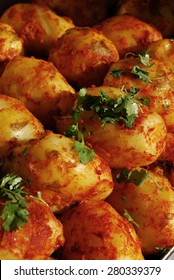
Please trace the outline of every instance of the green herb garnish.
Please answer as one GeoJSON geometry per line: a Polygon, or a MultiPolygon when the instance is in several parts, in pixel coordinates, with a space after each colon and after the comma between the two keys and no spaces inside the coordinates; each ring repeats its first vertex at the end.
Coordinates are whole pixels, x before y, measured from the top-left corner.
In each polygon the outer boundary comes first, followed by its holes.
{"type": "Polygon", "coordinates": [[[111,69],[110,75],[111,75],[116,78],[120,78],[123,72],[126,72],[123,70],[119,70],[113,69],[112,71],[111,69]]]}
{"type": "Polygon", "coordinates": [[[23,184],[26,183],[22,178],[16,175],[10,174],[5,175],[0,181],[0,197],[6,201],[4,204],[1,215],[2,222],[2,226],[4,231],[14,231],[24,226],[27,221],[29,217],[29,213],[27,210],[28,205],[28,201],[24,197],[28,195],[23,189],[24,188],[23,184]]]}
{"type": "Polygon", "coordinates": [[[150,63],[150,55],[145,51],[143,51],[138,54],[139,58],[139,62],[140,62],[144,65],[148,67],[150,67],[154,64],[150,63]]]}
{"type": "Polygon", "coordinates": [[[145,98],[142,97],[137,99],[139,100],[138,101],[144,105],[147,106],[150,104],[150,98],[148,97],[143,97],[145,98]]]}
{"type": "Polygon", "coordinates": [[[101,91],[99,96],[94,96],[87,94],[87,90],[83,88],[79,92],[77,100],[75,109],[71,113],[74,119],[75,123],[76,124],[70,125],[65,133],[65,136],[73,138],[77,140],[72,148],[79,152],[79,156],[80,162],[85,164],[89,161],[93,160],[94,154],[93,150],[92,150],[85,145],[83,133],[85,131],[80,131],[79,127],[79,123],[82,117],[82,113],[85,111],[92,111],[98,118],[101,122],[101,126],[108,124],[113,124],[116,122],[121,122],[125,124],[126,128],[132,128],[133,124],[135,120],[138,116],[139,105],[135,99],[135,95],[140,90],[132,87],[124,93],[124,95],[116,99],[110,98],[106,92],[101,91]]]}
{"type": "Polygon", "coordinates": [[[142,80],[146,83],[148,83],[152,80],[147,76],[149,76],[149,72],[144,69],[139,67],[140,66],[135,65],[132,69],[131,72],[133,75],[141,80],[142,80]]]}
{"type": "Polygon", "coordinates": [[[139,228],[139,224],[137,223],[136,223],[127,210],[124,210],[123,216],[127,219],[130,223],[139,228]]]}
{"type": "MultiPolygon", "coordinates": [[[[134,75],[134,77],[139,78],[139,79],[145,81],[143,82],[148,83],[152,80],[149,77],[149,72],[142,68],[137,65],[136,65],[132,67],[133,68],[129,70],[125,69],[113,69],[110,71],[110,75],[116,78],[120,78],[123,73],[130,73],[134,75]]],[[[151,67],[153,64],[150,63],[150,58],[149,54],[144,51],[142,51],[139,55],[138,53],[139,60],[137,61],[147,67],[151,67]]],[[[136,57],[136,54],[135,55],[136,57]]]]}
{"type": "Polygon", "coordinates": [[[131,171],[126,168],[123,168],[120,173],[116,175],[116,181],[119,183],[123,182],[132,183],[136,185],[137,186],[139,186],[145,182],[149,176],[148,172],[144,169],[140,169],[140,170],[135,169],[131,171]]]}

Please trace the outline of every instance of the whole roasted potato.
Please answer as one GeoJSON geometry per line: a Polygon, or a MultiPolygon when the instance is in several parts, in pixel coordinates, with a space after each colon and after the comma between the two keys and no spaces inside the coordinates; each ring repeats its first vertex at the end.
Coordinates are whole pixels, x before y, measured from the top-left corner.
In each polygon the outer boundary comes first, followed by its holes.
{"type": "MultiPolygon", "coordinates": [[[[63,228],[61,223],[53,214],[48,206],[40,202],[36,199],[29,198],[29,203],[27,209],[29,213],[29,218],[24,226],[14,231],[7,231],[3,230],[2,225],[2,219],[0,219],[0,259],[3,260],[47,260],[54,251],[56,249],[64,244],[63,228]]],[[[1,204],[1,212],[2,210],[2,202],[1,204]]]]}
{"type": "Polygon", "coordinates": [[[75,140],[71,139],[59,134],[54,134],[53,132],[47,131],[46,136],[39,140],[26,145],[21,145],[18,149],[14,149],[10,156],[5,160],[5,164],[3,168],[6,172],[12,171],[19,175],[25,179],[29,179],[31,183],[28,188],[28,191],[33,194],[40,191],[44,200],[46,201],[53,211],[59,211],[77,202],[89,199],[94,200],[101,200],[106,198],[111,192],[113,188],[113,183],[110,169],[107,163],[97,155],[95,153],[93,160],[86,162],[86,164],[80,162],[79,153],[73,148],[75,140]]]}
{"type": "Polygon", "coordinates": [[[91,28],[86,27],[82,28],[77,28],[77,27],[67,31],[62,37],[57,40],[55,47],[50,50],[49,55],[49,61],[51,61],[63,75],[75,88],[80,89],[81,87],[95,85],[101,85],[111,63],[118,60],[118,53],[113,43],[108,39],[100,32],[91,28]]]}
{"type": "Polygon", "coordinates": [[[28,110],[21,101],[18,100],[11,97],[8,97],[4,95],[0,95],[0,157],[2,157],[8,153],[13,147],[20,145],[23,143],[27,143],[33,139],[38,139],[43,136],[45,132],[43,126],[28,110]]]}
{"type": "Polygon", "coordinates": [[[141,243],[132,226],[129,222],[118,214],[109,204],[104,201],[95,202],[93,201],[89,201],[83,203],[64,213],[60,219],[63,225],[64,230],[65,242],[63,249],[63,259],[76,260],[82,259],[89,260],[142,260],[143,256],[141,250],[141,243]]]}
{"type": "Polygon", "coordinates": [[[163,36],[163,37],[168,38],[173,36],[174,34],[174,2],[170,0],[161,0],[157,1],[151,0],[142,1],[136,0],[123,0],[121,1],[120,2],[120,6],[116,10],[115,14],[118,15],[130,15],[138,18],[154,26],[158,29],[159,29],[163,36]]]}
{"type": "Polygon", "coordinates": [[[119,87],[123,87],[127,89],[133,87],[138,89],[138,93],[135,97],[145,104],[152,110],[160,114],[164,119],[167,127],[170,127],[171,130],[174,125],[173,118],[172,118],[174,111],[174,93],[173,89],[174,75],[171,70],[163,62],[156,59],[150,58],[148,53],[144,52],[146,53],[142,55],[141,54],[123,59],[121,59],[116,62],[112,63],[108,72],[104,80],[104,85],[107,86],[119,87]],[[144,61],[145,58],[148,61],[144,61]]]}
{"type": "Polygon", "coordinates": [[[162,61],[165,65],[167,67],[173,72],[174,68],[174,40],[170,39],[162,39],[155,41],[150,44],[147,49],[147,53],[153,58],[157,60],[162,61]]]}
{"type": "Polygon", "coordinates": [[[107,1],[95,0],[63,0],[65,1],[59,0],[35,0],[35,2],[40,3],[44,3],[59,14],[62,15],[70,17],[73,21],[73,23],[77,26],[91,26],[99,22],[105,18],[107,17],[109,8],[110,5],[112,0],[107,1]]]}
{"type": "Polygon", "coordinates": [[[107,202],[111,204],[119,213],[128,217],[134,225],[137,233],[142,242],[142,250],[144,255],[147,255],[157,253],[157,248],[166,248],[174,245],[174,192],[167,178],[159,174],[143,169],[138,168],[134,170],[127,170],[114,174],[114,178],[116,178],[114,190],[107,199],[107,202]]]}
{"type": "Polygon", "coordinates": [[[15,57],[15,56],[22,55],[24,54],[23,43],[21,39],[18,36],[13,28],[8,24],[0,22],[0,62],[3,62],[8,61],[15,57]]]}
{"type": "Polygon", "coordinates": [[[5,11],[1,17],[1,21],[10,25],[14,28],[17,34],[22,38],[24,42],[24,46],[28,53],[40,56],[47,55],[49,50],[57,39],[62,36],[67,29],[74,27],[71,18],[62,17],[57,15],[45,5],[29,3],[18,3],[13,5],[5,11]]]}
{"type": "Polygon", "coordinates": [[[113,42],[117,49],[119,54],[120,58],[123,58],[127,53],[131,52],[138,53],[143,50],[147,49],[150,43],[157,40],[162,39],[161,33],[154,27],[132,16],[128,15],[124,15],[120,16],[114,16],[106,19],[102,22],[99,25],[95,26],[98,30],[102,31],[105,36],[113,42]]]}
{"type": "Polygon", "coordinates": [[[43,60],[30,57],[18,56],[9,62],[6,67],[0,79],[1,90],[4,94],[15,98],[21,100],[30,111],[47,127],[51,127],[52,123],[52,119],[51,115],[56,112],[62,113],[66,113],[71,107],[74,101],[74,95],[75,91],[67,82],[60,72],[56,69],[52,63],[43,60]]]}
{"type": "MultiPolygon", "coordinates": [[[[118,168],[142,166],[146,166],[155,161],[159,157],[163,150],[165,145],[166,129],[165,123],[161,116],[136,100],[134,96],[129,92],[111,87],[102,86],[100,87],[94,87],[80,90],[79,96],[84,100],[79,107],[81,111],[81,118],[79,122],[79,127],[84,133],[85,141],[91,144],[96,153],[105,159],[111,168],[118,168]]],[[[67,123],[66,117],[57,119],[57,128],[62,133],[67,123]]],[[[76,112],[76,105],[74,109],[76,112]]]]}

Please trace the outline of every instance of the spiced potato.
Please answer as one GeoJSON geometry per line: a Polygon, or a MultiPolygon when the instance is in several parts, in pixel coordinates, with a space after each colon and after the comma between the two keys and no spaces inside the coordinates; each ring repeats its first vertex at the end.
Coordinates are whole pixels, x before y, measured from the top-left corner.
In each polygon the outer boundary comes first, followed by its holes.
{"type": "Polygon", "coordinates": [[[6,10],[2,15],[0,21],[11,25],[15,30],[18,35],[23,39],[25,48],[28,53],[42,57],[48,55],[49,50],[57,39],[62,36],[67,29],[74,27],[71,19],[66,17],[62,17],[57,15],[50,9],[46,5],[30,3],[16,3],[6,10]]]}
{"type": "MultiPolygon", "coordinates": [[[[3,230],[2,225],[2,220],[0,217],[0,260],[44,260],[48,259],[53,252],[57,249],[64,244],[63,226],[59,220],[54,216],[49,207],[41,202],[34,198],[28,198],[29,203],[27,210],[29,213],[29,218],[24,226],[14,231],[7,231],[3,230]]],[[[1,200],[1,212],[3,204],[1,200]]]]}
{"type": "Polygon", "coordinates": [[[29,110],[47,127],[52,127],[52,114],[56,112],[62,113],[66,113],[71,107],[75,98],[75,90],[68,84],[66,80],[59,71],[55,68],[53,64],[41,59],[37,59],[33,57],[18,56],[9,62],[6,67],[0,79],[0,84],[1,90],[4,94],[12,97],[22,101],[29,110]]]}
{"type": "Polygon", "coordinates": [[[150,43],[157,40],[162,39],[162,35],[159,30],[146,23],[135,17],[128,15],[122,15],[120,16],[116,16],[110,17],[102,21],[99,25],[95,26],[98,30],[102,31],[105,36],[113,42],[117,49],[119,54],[120,58],[124,58],[125,55],[130,52],[137,53],[143,50],[146,50],[150,43]]]}
{"type": "Polygon", "coordinates": [[[29,179],[31,183],[28,187],[28,191],[33,194],[35,194],[40,191],[44,200],[45,200],[54,212],[59,212],[65,208],[80,201],[84,201],[89,199],[94,200],[101,200],[106,198],[111,193],[113,186],[111,171],[107,163],[95,153],[93,160],[88,161],[86,164],[82,163],[79,158],[79,153],[73,148],[75,140],[71,139],[59,134],[55,134],[51,131],[47,131],[46,136],[39,140],[26,145],[21,145],[18,149],[14,149],[10,156],[6,158],[5,163],[3,168],[4,172],[8,172],[12,171],[19,175],[25,179],[29,179]]]}
{"type": "Polygon", "coordinates": [[[14,98],[5,96],[1,94],[0,97],[0,157],[4,156],[14,147],[22,144],[23,143],[27,143],[32,140],[42,138],[45,133],[43,126],[32,114],[24,105],[22,102],[14,98]]]}
{"type": "Polygon", "coordinates": [[[0,23],[0,63],[8,61],[15,57],[16,56],[25,54],[24,53],[23,42],[19,37],[15,31],[13,27],[8,24],[1,22],[0,23]]]}
{"type": "Polygon", "coordinates": [[[159,248],[167,248],[174,245],[174,191],[168,179],[163,175],[144,169],[137,168],[133,170],[128,170],[133,173],[127,177],[123,175],[127,173],[114,172],[115,183],[114,192],[107,198],[107,202],[109,203],[122,215],[128,214],[132,221],[139,237],[142,241],[142,249],[144,256],[157,253],[159,248]],[[132,172],[136,170],[136,174],[132,172]]]}
{"type": "MultiPolygon", "coordinates": [[[[84,131],[84,135],[85,141],[91,144],[96,153],[106,160],[111,168],[120,168],[127,167],[146,166],[158,159],[165,146],[165,139],[167,131],[163,118],[135,99],[135,95],[120,89],[112,87],[102,86],[100,87],[94,87],[80,90],[79,95],[79,100],[84,100],[79,107],[75,105],[74,111],[81,109],[81,117],[78,124],[81,131],[84,131]]],[[[57,128],[62,134],[64,129],[68,129],[68,123],[70,119],[73,123],[72,117],[56,118],[57,128]]]]}
{"type": "Polygon", "coordinates": [[[95,85],[101,85],[111,63],[118,60],[118,52],[113,43],[108,39],[100,32],[91,28],[87,27],[77,27],[67,31],[62,37],[58,39],[54,47],[50,50],[49,55],[49,61],[51,61],[68,81],[71,84],[77,89],[80,89],[81,87],[95,85]]]}
{"type": "Polygon", "coordinates": [[[144,260],[141,250],[141,242],[133,228],[133,226],[124,218],[117,213],[109,204],[104,201],[89,201],[81,204],[70,210],[66,213],[64,213],[60,219],[64,227],[65,243],[64,247],[62,249],[64,259],[79,260],[144,260]]]}
{"type": "Polygon", "coordinates": [[[124,59],[121,59],[116,62],[112,63],[105,77],[104,82],[104,86],[123,87],[127,89],[133,87],[138,89],[138,93],[136,96],[136,98],[145,102],[148,108],[158,113],[162,116],[165,121],[166,125],[171,130],[174,124],[173,122],[174,102],[174,93],[173,89],[174,75],[171,69],[161,60],[155,58],[151,58],[148,52],[146,52],[143,54],[133,55],[124,59]]]}

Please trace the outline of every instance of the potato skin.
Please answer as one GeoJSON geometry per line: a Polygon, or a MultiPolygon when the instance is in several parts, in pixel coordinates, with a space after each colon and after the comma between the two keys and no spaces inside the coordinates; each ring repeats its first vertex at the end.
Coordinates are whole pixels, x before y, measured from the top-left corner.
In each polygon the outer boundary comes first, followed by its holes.
{"type": "Polygon", "coordinates": [[[105,36],[113,42],[117,49],[119,54],[120,58],[123,58],[128,52],[138,53],[143,50],[147,49],[148,45],[152,42],[162,38],[161,33],[154,27],[132,16],[128,15],[124,15],[120,16],[115,16],[105,19],[98,25],[94,27],[101,31],[102,31],[105,36]]]}
{"type": "Polygon", "coordinates": [[[110,169],[107,163],[95,154],[94,160],[89,162],[86,165],[79,162],[78,153],[73,148],[74,140],[58,134],[55,134],[48,130],[46,136],[40,140],[34,141],[29,145],[20,146],[19,149],[14,149],[10,158],[8,157],[4,166],[5,171],[10,170],[18,174],[23,178],[30,180],[31,184],[27,190],[31,193],[41,191],[43,199],[46,201],[53,211],[57,212],[79,201],[83,201],[87,199],[96,200],[101,200],[106,198],[111,192],[113,188],[113,183],[110,169]],[[18,156],[27,148],[27,151],[23,157],[18,156]]]}
{"type": "Polygon", "coordinates": [[[95,202],[93,201],[87,201],[64,213],[60,219],[64,227],[65,243],[64,247],[62,248],[63,252],[63,259],[71,259],[76,260],[80,259],[93,260],[142,260],[143,258],[141,250],[141,243],[134,230],[131,224],[117,213],[109,204],[104,201],[95,202]]]}
{"type": "Polygon", "coordinates": [[[74,98],[75,91],[67,82],[60,72],[55,68],[53,64],[48,62],[41,59],[37,59],[33,57],[18,56],[9,62],[4,71],[0,79],[1,89],[2,92],[7,95],[15,98],[21,100],[30,111],[47,127],[51,127],[52,119],[52,115],[55,111],[60,113],[66,113],[71,107],[74,101],[75,97],[74,98]]]}
{"type": "Polygon", "coordinates": [[[35,199],[30,199],[28,208],[29,214],[29,219],[24,227],[12,232],[3,231],[2,226],[0,226],[0,231],[1,235],[0,242],[0,259],[3,260],[41,260],[48,259],[49,257],[54,251],[56,249],[64,244],[63,228],[61,222],[54,216],[49,207],[35,199]]]}
{"type": "MultiPolygon", "coordinates": [[[[138,110],[138,116],[135,120],[132,128],[127,128],[122,124],[116,122],[113,124],[106,124],[101,127],[101,122],[98,117],[89,111],[90,112],[84,112],[82,116],[82,121],[78,124],[81,128],[85,127],[86,131],[84,135],[86,142],[90,143],[97,154],[106,160],[111,168],[118,168],[142,166],[146,166],[155,161],[159,157],[163,150],[165,145],[166,127],[164,122],[160,115],[148,109],[147,106],[142,106],[140,103],[141,109],[138,110]],[[94,133],[89,134],[90,130],[94,133]]],[[[99,96],[101,91],[107,93],[109,97],[116,99],[119,97],[124,95],[123,91],[109,87],[99,87],[87,88],[87,94],[95,96],[99,96]]],[[[58,128],[58,121],[57,126],[58,128]]]]}
{"type": "Polygon", "coordinates": [[[14,58],[15,56],[22,55],[24,54],[23,43],[23,42],[18,36],[13,28],[8,24],[0,22],[0,62],[5,62],[10,60],[14,58]]]}
{"type": "Polygon", "coordinates": [[[49,9],[46,5],[29,3],[18,3],[13,5],[5,11],[1,17],[1,21],[7,23],[13,27],[18,35],[23,39],[25,48],[30,54],[39,55],[39,56],[43,55],[47,55],[49,50],[54,43],[58,38],[62,36],[67,29],[74,27],[71,19],[66,17],[67,18],[56,15],[51,9],[49,9]]]}
{"type": "Polygon", "coordinates": [[[43,126],[27,109],[22,102],[11,97],[8,97],[4,95],[0,95],[0,157],[5,156],[12,148],[20,145],[23,143],[27,143],[32,140],[42,138],[45,133],[43,126]]]}
{"type": "Polygon", "coordinates": [[[57,41],[55,47],[50,50],[49,55],[49,61],[51,61],[63,75],[75,88],[80,89],[81,87],[95,85],[101,85],[111,63],[118,60],[118,53],[113,43],[108,39],[100,32],[91,28],[85,27],[83,28],[77,27],[69,30],[60,38],[57,41]]]}
{"type": "MultiPolygon", "coordinates": [[[[135,222],[140,226],[138,227],[134,226],[139,237],[142,241],[142,249],[144,256],[157,253],[156,247],[160,247],[164,248],[169,247],[174,245],[174,192],[167,178],[156,173],[152,172],[149,169],[148,172],[149,176],[139,187],[132,183],[117,183],[115,180],[115,185],[114,190],[111,195],[107,198],[107,202],[122,215],[126,209],[135,222]]],[[[116,177],[117,171],[114,174],[116,177]]]]}

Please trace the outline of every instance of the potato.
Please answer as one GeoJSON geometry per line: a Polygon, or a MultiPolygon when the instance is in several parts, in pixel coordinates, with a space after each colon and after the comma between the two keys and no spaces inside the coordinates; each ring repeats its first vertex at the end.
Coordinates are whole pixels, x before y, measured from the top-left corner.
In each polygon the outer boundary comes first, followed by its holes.
{"type": "Polygon", "coordinates": [[[74,101],[74,89],[69,85],[65,79],[54,66],[50,63],[46,61],[32,57],[27,57],[19,56],[10,61],[6,67],[0,79],[1,89],[2,92],[7,95],[15,98],[21,100],[30,111],[47,127],[52,127],[52,118],[51,116],[54,112],[65,113],[70,109],[74,101]]]}
{"type": "Polygon", "coordinates": [[[0,22],[0,62],[4,62],[10,60],[16,56],[24,54],[23,43],[21,39],[18,36],[13,28],[9,25],[5,23],[0,22]]]}
{"type": "Polygon", "coordinates": [[[64,0],[66,1],[58,0],[35,0],[35,2],[40,3],[44,3],[54,10],[59,14],[61,14],[70,17],[73,21],[73,23],[77,26],[91,26],[104,19],[108,14],[108,7],[111,1],[91,0],[64,0]]]}
{"type": "Polygon", "coordinates": [[[55,47],[50,50],[49,55],[49,61],[51,61],[63,75],[67,80],[70,83],[76,88],[79,89],[85,86],[90,86],[93,84],[97,85],[101,85],[111,63],[112,62],[118,60],[118,53],[113,43],[102,34],[102,33],[91,28],[84,27],[84,28],[77,27],[67,31],[62,37],[57,40],[55,47]]]}
{"type": "Polygon", "coordinates": [[[98,30],[102,31],[104,35],[114,43],[118,51],[120,58],[124,58],[125,55],[130,52],[137,53],[147,48],[151,42],[158,40],[158,39],[162,39],[162,36],[160,32],[154,27],[134,17],[128,15],[125,15],[121,16],[114,16],[106,19],[102,21],[99,25],[95,26],[98,30]]]}
{"type": "MultiPolygon", "coordinates": [[[[133,183],[125,182],[119,184],[116,180],[114,190],[111,195],[107,198],[107,202],[110,203],[113,208],[121,214],[124,214],[126,210],[130,215],[134,222],[138,224],[135,228],[137,233],[139,237],[142,241],[142,251],[145,256],[152,254],[157,253],[157,248],[164,248],[169,247],[174,245],[174,192],[167,178],[149,170],[150,171],[146,171],[148,175],[144,182],[138,186],[133,183]]],[[[115,177],[118,173],[116,171],[115,177]]],[[[141,170],[138,167],[137,170],[141,170]]]]}
{"type": "Polygon", "coordinates": [[[150,0],[143,1],[135,0],[122,0],[121,2],[120,0],[120,5],[119,10],[117,7],[116,14],[119,15],[130,15],[139,18],[144,21],[150,24],[151,24],[161,31],[163,37],[168,38],[173,36],[174,24],[173,25],[174,16],[173,11],[174,5],[173,1],[169,0],[152,1],[150,0]]]}
{"type": "MultiPolygon", "coordinates": [[[[49,207],[35,199],[30,198],[28,208],[29,214],[29,218],[26,224],[21,228],[15,231],[10,232],[4,231],[0,226],[0,259],[3,260],[41,260],[48,259],[49,257],[54,251],[56,249],[64,244],[63,228],[61,222],[54,216],[49,207]]],[[[0,220],[1,225],[3,220],[0,220]]]]}
{"type": "Polygon", "coordinates": [[[29,193],[40,191],[44,200],[46,201],[53,211],[57,212],[77,202],[87,200],[85,199],[98,200],[105,199],[111,192],[113,188],[113,183],[110,169],[107,163],[98,156],[95,155],[94,159],[86,164],[81,163],[78,157],[78,152],[73,149],[74,140],[58,134],[55,134],[48,130],[46,136],[40,140],[34,141],[28,145],[21,145],[18,149],[14,149],[10,157],[6,158],[4,168],[5,172],[13,171],[21,176],[22,178],[30,180],[31,184],[28,188],[29,193]]]}
{"type": "Polygon", "coordinates": [[[173,123],[172,118],[174,111],[174,93],[173,89],[174,75],[170,69],[161,61],[154,59],[149,59],[150,66],[146,66],[141,62],[139,60],[139,56],[137,57],[130,57],[125,59],[121,59],[116,62],[112,63],[108,72],[104,80],[104,86],[123,87],[127,89],[134,87],[140,90],[139,91],[135,98],[149,99],[148,107],[154,111],[160,114],[164,119],[167,127],[170,127],[171,130],[174,125],[174,121],[173,123]],[[141,71],[145,71],[145,78],[150,80],[143,80],[141,77],[130,72],[136,67],[140,67],[141,71]],[[118,70],[121,71],[120,76],[114,76],[113,72],[118,70]]]}
{"type": "Polygon", "coordinates": [[[17,34],[23,39],[25,48],[29,53],[40,56],[47,55],[49,50],[56,40],[63,35],[66,30],[75,27],[70,18],[61,17],[57,15],[45,5],[29,3],[18,3],[13,5],[3,13],[1,17],[1,21],[10,25],[14,28],[17,34]]]}
{"type": "Polygon", "coordinates": [[[91,260],[142,260],[143,258],[141,250],[141,243],[134,230],[131,224],[117,213],[109,204],[104,201],[95,202],[93,201],[89,201],[83,203],[64,213],[60,219],[63,225],[64,230],[65,242],[63,249],[62,247],[63,255],[63,259],[76,260],[80,259],[91,260]]]}
{"type": "MultiPolygon", "coordinates": [[[[134,100],[132,106],[129,102],[123,105],[129,104],[127,108],[128,111],[133,109],[134,114],[136,110],[135,104],[138,108],[137,114],[131,128],[125,126],[124,122],[115,120],[114,123],[105,123],[103,126],[97,115],[91,110],[83,112],[81,120],[79,123],[79,127],[81,130],[85,128],[84,136],[87,143],[90,143],[97,154],[107,161],[111,168],[118,168],[142,166],[146,166],[155,161],[160,155],[165,147],[166,127],[164,122],[160,115],[148,109],[147,106],[144,106],[134,100]]],[[[100,96],[101,91],[102,92],[106,93],[109,98],[115,100],[115,104],[122,97],[129,96],[124,91],[110,87],[97,87],[87,88],[86,96],[100,96]]],[[[63,119],[63,125],[61,119],[57,119],[57,129],[63,132],[66,122],[66,118],[63,119]]],[[[112,106],[105,106],[111,110],[112,106]]],[[[120,116],[124,112],[120,113],[120,116]]],[[[101,104],[99,106],[101,109],[101,104]]],[[[109,117],[110,115],[105,115],[109,117]]]]}
{"type": "Polygon", "coordinates": [[[45,132],[43,126],[27,109],[22,102],[15,99],[11,97],[3,96],[5,95],[0,95],[0,157],[4,156],[14,147],[19,145],[23,143],[27,143],[33,139],[38,139],[42,137],[45,132]]]}
{"type": "Polygon", "coordinates": [[[150,44],[147,49],[147,53],[153,58],[157,60],[162,61],[165,65],[167,67],[173,72],[174,68],[174,41],[171,39],[162,39],[155,41],[150,44]]]}

